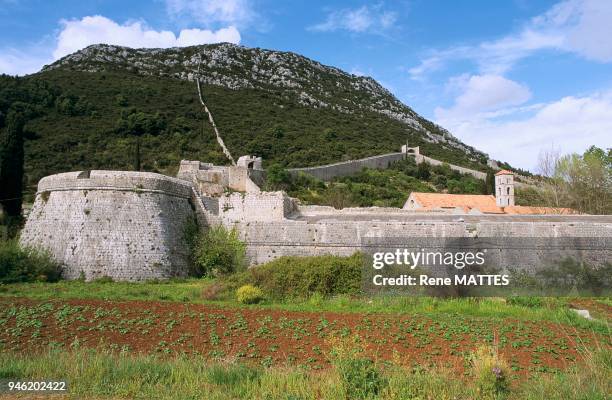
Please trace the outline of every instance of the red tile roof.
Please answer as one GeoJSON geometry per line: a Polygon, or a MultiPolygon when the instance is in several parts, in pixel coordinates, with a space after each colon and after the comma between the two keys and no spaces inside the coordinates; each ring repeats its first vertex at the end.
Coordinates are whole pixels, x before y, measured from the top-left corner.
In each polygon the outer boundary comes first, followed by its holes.
{"type": "Polygon", "coordinates": [[[429,209],[442,208],[462,208],[465,212],[469,212],[471,209],[476,208],[482,212],[503,213],[496,205],[495,198],[493,195],[475,195],[455,194],[429,193],[413,192],[411,195],[417,203],[421,205],[421,207],[429,209]]]}
{"type": "Polygon", "coordinates": [[[495,174],[496,176],[499,175],[514,175],[514,173],[510,171],[506,170],[501,170],[495,174]]]}
{"type": "Polygon", "coordinates": [[[494,195],[451,194],[412,192],[409,199],[413,199],[421,206],[420,211],[430,211],[442,209],[454,209],[459,208],[468,214],[472,209],[489,214],[519,214],[523,215],[552,214],[576,214],[574,210],[567,208],[520,206],[497,207],[494,195]]]}

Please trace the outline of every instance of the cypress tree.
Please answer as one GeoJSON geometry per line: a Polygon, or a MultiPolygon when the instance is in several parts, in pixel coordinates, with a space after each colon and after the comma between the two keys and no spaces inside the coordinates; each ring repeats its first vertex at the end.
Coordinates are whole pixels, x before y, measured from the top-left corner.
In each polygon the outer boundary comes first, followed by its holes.
{"type": "Polygon", "coordinates": [[[422,180],[429,180],[431,176],[430,168],[429,164],[423,161],[424,162],[419,163],[417,167],[417,178],[421,179],[422,180]]]}
{"type": "Polygon", "coordinates": [[[495,194],[495,177],[493,171],[489,169],[486,176],[485,183],[484,194],[495,194]]]}
{"type": "Polygon", "coordinates": [[[24,172],[24,145],[23,130],[25,122],[25,118],[21,113],[13,111],[9,111],[6,117],[4,128],[0,130],[0,201],[7,216],[12,217],[17,217],[21,215],[23,182],[24,172]]]}
{"type": "Polygon", "coordinates": [[[136,140],[134,152],[134,156],[133,167],[135,171],[140,171],[141,169],[141,164],[140,143],[140,136],[136,136],[136,140]]]}

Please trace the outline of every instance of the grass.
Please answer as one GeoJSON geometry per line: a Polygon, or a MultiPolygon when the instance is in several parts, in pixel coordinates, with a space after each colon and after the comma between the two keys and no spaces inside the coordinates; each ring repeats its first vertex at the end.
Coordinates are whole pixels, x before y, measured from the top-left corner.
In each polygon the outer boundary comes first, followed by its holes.
{"type": "MultiPolygon", "coordinates": [[[[179,357],[173,358],[92,350],[76,349],[70,352],[54,350],[37,354],[0,353],[0,379],[40,380],[44,379],[69,380],[69,398],[189,399],[201,398],[214,399],[235,399],[239,398],[260,399],[338,399],[361,398],[358,393],[349,398],[346,375],[333,368],[324,374],[307,372],[298,368],[283,366],[269,368],[248,366],[228,360],[214,363],[197,357],[179,357]]],[[[370,398],[389,399],[552,399],[606,399],[612,388],[612,355],[610,351],[595,352],[585,365],[562,373],[537,375],[497,396],[483,392],[468,378],[459,378],[444,370],[408,369],[394,365],[375,365],[376,373],[380,375],[378,395],[370,398]]]]}
{"type": "MultiPolygon", "coordinates": [[[[202,291],[216,282],[213,278],[141,282],[114,282],[102,280],[90,282],[76,281],[62,281],[54,283],[42,282],[0,285],[0,297],[24,297],[37,300],[88,299],[122,301],[132,300],[151,301],[166,301],[208,304],[231,307],[251,307],[313,312],[329,311],[335,312],[421,314],[430,316],[441,315],[460,315],[489,318],[497,320],[512,319],[527,321],[546,321],[563,324],[572,327],[589,329],[605,335],[610,335],[609,321],[584,319],[569,309],[567,305],[571,299],[553,298],[545,298],[534,306],[511,304],[500,298],[459,298],[445,299],[426,297],[377,297],[371,298],[343,295],[326,298],[315,295],[308,299],[295,299],[283,301],[268,300],[256,305],[242,305],[235,300],[213,301],[203,299],[202,291]]],[[[597,300],[609,303],[609,299],[597,300]]]]}
{"type": "Polygon", "coordinates": [[[197,302],[200,298],[203,285],[211,281],[207,279],[195,279],[140,282],[114,282],[102,279],[97,281],[87,282],[78,280],[68,281],[60,281],[53,284],[40,282],[32,283],[4,285],[0,286],[0,296],[12,296],[25,297],[38,300],[60,299],[77,299],[126,300],[163,301],[188,302],[197,302]]]}

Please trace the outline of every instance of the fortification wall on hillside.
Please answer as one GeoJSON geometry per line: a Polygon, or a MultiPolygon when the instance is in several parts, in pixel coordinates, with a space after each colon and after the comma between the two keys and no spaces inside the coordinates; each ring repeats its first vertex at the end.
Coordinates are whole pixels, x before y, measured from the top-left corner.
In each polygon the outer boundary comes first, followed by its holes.
{"type": "MultiPolygon", "coordinates": [[[[450,169],[459,172],[463,174],[468,174],[478,179],[485,180],[486,178],[486,172],[478,171],[463,167],[452,164],[445,163],[449,165],[450,169]]],[[[419,154],[415,156],[415,160],[417,164],[424,162],[428,163],[428,164],[436,166],[440,165],[445,164],[444,162],[425,156],[419,154]]]]}
{"type": "Polygon", "coordinates": [[[321,180],[328,181],[336,177],[353,175],[359,172],[364,168],[381,169],[386,169],[394,162],[402,160],[406,157],[405,153],[398,152],[375,156],[361,159],[342,162],[320,166],[288,169],[289,173],[296,174],[300,172],[312,175],[321,180]]]}
{"type": "Polygon", "coordinates": [[[63,274],[68,280],[83,276],[89,280],[105,276],[120,280],[139,280],[185,276],[188,271],[189,250],[184,239],[186,223],[196,217],[189,200],[193,194],[191,184],[181,180],[152,173],[103,171],[87,171],[53,175],[40,180],[34,205],[20,239],[22,245],[38,247],[48,250],[52,256],[64,266],[63,274]]]}
{"type": "MultiPolygon", "coordinates": [[[[364,168],[381,169],[386,169],[390,167],[393,162],[399,161],[409,157],[414,157],[416,164],[424,162],[435,166],[445,164],[444,162],[416,153],[411,153],[399,152],[397,153],[391,153],[354,160],[313,167],[295,168],[287,169],[290,173],[295,175],[301,172],[312,175],[321,180],[329,181],[336,177],[348,176],[353,175],[359,172],[364,168]]],[[[485,180],[487,176],[485,172],[475,170],[447,163],[452,170],[471,175],[478,179],[485,180]]]]}

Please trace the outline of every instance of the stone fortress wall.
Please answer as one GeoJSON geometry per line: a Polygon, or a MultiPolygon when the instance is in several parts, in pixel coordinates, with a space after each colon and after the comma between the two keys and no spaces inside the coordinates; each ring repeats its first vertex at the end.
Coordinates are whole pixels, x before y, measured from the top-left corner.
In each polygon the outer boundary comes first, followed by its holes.
{"type": "Polygon", "coordinates": [[[70,279],[84,278],[88,280],[107,276],[117,280],[142,280],[187,275],[189,266],[189,250],[184,239],[186,224],[196,218],[191,203],[192,185],[184,181],[153,173],[102,171],[81,171],[54,175],[43,178],[39,183],[35,201],[20,239],[22,245],[46,249],[64,266],[63,276],[70,279]]]}
{"type": "MultiPolygon", "coordinates": [[[[390,167],[392,163],[405,159],[408,157],[414,157],[417,165],[424,162],[435,166],[445,164],[443,162],[420,154],[419,147],[409,147],[403,145],[400,152],[380,155],[319,166],[287,169],[290,173],[297,174],[301,172],[312,175],[324,181],[329,181],[336,177],[353,175],[359,172],[364,168],[381,169],[386,169],[390,167]]],[[[486,179],[486,173],[484,172],[471,169],[447,163],[451,169],[459,172],[463,174],[468,174],[482,180],[486,179]]]]}
{"type": "MultiPolygon", "coordinates": [[[[262,192],[254,181],[263,179],[264,173],[253,157],[234,167],[221,167],[195,161],[182,161],[177,179],[152,173],[108,171],[75,172],[50,176],[40,181],[34,206],[21,236],[21,244],[48,249],[55,258],[66,266],[65,277],[72,279],[85,275],[86,280],[106,276],[119,280],[140,280],[185,275],[188,271],[188,250],[184,235],[186,225],[195,219],[202,229],[217,224],[236,228],[247,245],[247,254],[250,265],[260,264],[285,255],[306,256],[326,254],[347,255],[364,250],[365,243],[372,238],[405,238],[408,243],[413,238],[500,237],[557,237],[612,238],[612,216],[558,215],[461,215],[375,207],[338,210],[320,206],[303,206],[283,192],[262,192]]],[[[608,243],[590,251],[600,259],[611,259],[612,247],[608,243]]],[[[519,260],[527,253],[523,247],[514,251],[519,260]]]]}
{"type": "MultiPolygon", "coordinates": [[[[429,213],[378,207],[337,210],[330,207],[302,206],[290,201],[284,193],[280,192],[274,196],[266,196],[258,194],[247,194],[242,201],[253,206],[250,212],[236,214],[234,210],[220,211],[220,222],[228,227],[236,227],[247,245],[247,255],[251,265],[261,264],[282,256],[307,256],[328,254],[347,256],[366,249],[368,241],[375,239],[384,241],[400,239],[407,243],[416,238],[527,238],[526,242],[521,244],[522,248],[513,249],[510,255],[520,261],[529,259],[531,246],[540,247],[550,238],[607,238],[607,241],[599,242],[597,246],[579,254],[592,261],[612,259],[612,216],[558,215],[501,216],[485,215],[454,215],[443,213],[429,213]],[[281,219],[280,207],[286,207],[281,219]]],[[[508,244],[509,248],[516,244],[508,244]]]]}
{"type": "Polygon", "coordinates": [[[302,172],[313,176],[324,181],[329,181],[336,177],[348,176],[353,175],[359,172],[364,168],[381,169],[388,169],[392,163],[405,159],[407,154],[400,152],[398,153],[391,153],[359,159],[319,166],[312,167],[294,168],[288,169],[289,172],[295,175],[302,172]]]}

